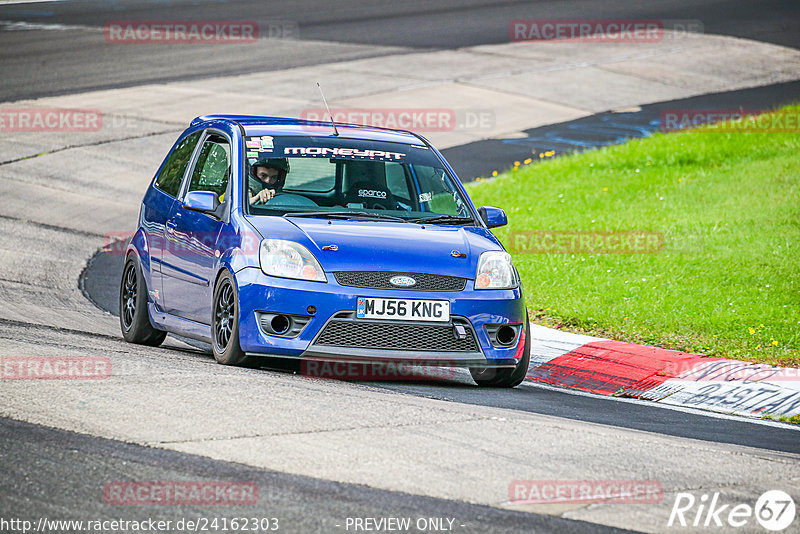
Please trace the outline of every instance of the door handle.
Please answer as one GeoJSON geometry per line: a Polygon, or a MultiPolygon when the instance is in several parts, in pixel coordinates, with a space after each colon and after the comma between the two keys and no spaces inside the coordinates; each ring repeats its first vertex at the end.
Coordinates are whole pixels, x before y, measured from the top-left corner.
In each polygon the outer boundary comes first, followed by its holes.
{"type": "Polygon", "coordinates": [[[174,218],[166,221],[165,225],[167,234],[168,233],[173,233],[175,228],[177,225],[177,223],[174,218]]]}

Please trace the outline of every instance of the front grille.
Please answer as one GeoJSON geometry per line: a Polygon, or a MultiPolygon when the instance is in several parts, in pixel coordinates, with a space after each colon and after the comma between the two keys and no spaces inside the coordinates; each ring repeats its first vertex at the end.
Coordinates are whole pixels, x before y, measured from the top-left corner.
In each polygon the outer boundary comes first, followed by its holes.
{"type": "Polygon", "coordinates": [[[339,285],[365,288],[425,291],[460,291],[464,289],[466,284],[466,279],[452,276],[420,273],[375,271],[342,271],[333,273],[339,285]],[[399,287],[391,284],[389,280],[396,276],[407,276],[412,278],[416,281],[415,285],[408,287],[399,287]]]}
{"type": "Polygon", "coordinates": [[[327,346],[407,351],[470,352],[478,352],[478,347],[472,327],[465,320],[457,321],[466,327],[467,337],[461,340],[455,339],[453,325],[432,325],[385,323],[349,320],[345,319],[332,319],[319,335],[314,344],[327,346]]]}

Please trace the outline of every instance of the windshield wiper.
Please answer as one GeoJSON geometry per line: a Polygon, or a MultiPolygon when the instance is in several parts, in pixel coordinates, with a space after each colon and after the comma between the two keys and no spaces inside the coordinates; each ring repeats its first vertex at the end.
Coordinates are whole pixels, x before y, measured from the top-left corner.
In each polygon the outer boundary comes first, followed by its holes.
{"type": "Polygon", "coordinates": [[[283,217],[305,217],[314,218],[351,219],[368,219],[386,220],[398,222],[409,222],[405,218],[393,216],[385,214],[377,213],[346,211],[335,211],[331,212],[287,212],[283,217]]]}
{"type": "Polygon", "coordinates": [[[474,223],[474,219],[470,217],[466,217],[450,215],[438,215],[440,216],[426,217],[411,219],[412,222],[423,224],[453,224],[474,223]]]}

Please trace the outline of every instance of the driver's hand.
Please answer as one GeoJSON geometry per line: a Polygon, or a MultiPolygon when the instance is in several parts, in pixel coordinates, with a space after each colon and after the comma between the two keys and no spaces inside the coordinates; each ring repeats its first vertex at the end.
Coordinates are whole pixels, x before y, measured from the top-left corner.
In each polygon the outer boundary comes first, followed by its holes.
{"type": "Polygon", "coordinates": [[[263,189],[256,194],[253,199],[254,202],[264,204],[276,195],[275,191],[271,189],[263,189]]]}

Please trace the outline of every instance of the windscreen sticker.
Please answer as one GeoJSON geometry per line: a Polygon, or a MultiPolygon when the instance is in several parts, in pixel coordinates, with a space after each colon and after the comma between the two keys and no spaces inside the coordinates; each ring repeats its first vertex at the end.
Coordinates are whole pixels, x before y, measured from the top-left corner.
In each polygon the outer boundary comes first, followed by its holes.
{"type": "Polygon", "coordinates": [[[246,141],[246,147],[249,149],[255,149],[260,148],[261,144],[259,138],[251,138],[247,140],[246,141]]]}
{"type": "Polygon", "coordinates": [[[257,160],[258,159],[250,159],[248,160],[251,165],[255,164],[257,160]]]}
{"type": "Polygon", "coordinates": [[[408,154],[376,150],[363,150],[352,148],[306,147],[288,147],[284,149],[284,155],[290,155],[331,156],[354,157],[390,160],[399,160],[408,154]]]}
{"type": "Polygon", "coordinates": [[[453,198],[456,204],[459,213],[464,213],[464,205],[462,201],[459,197],[458,193],[454,191],[453,194],[453,198]]]}
{"type": "Polygon", "coordinates": [[[257,152],[253,152],[249,151],[246,154],[247,158],[256,158],[258,157],[258,153],[257,152]]]}
{"type": "Polygon", "coordinates": [[[372,198],[387,199],[387,193],[386,191],[366,189],[359,189],[357,196],[363,198],[372,198]]]}
{"type": "Polygon", "coordinates": [[[419,194],[419,202],[429,202],[432,200],[432,196],[433,196],[432,192],[427,192],[419,194]]]}
{"type": "Polygon", "coordinates": [[[265,150],[269,150],[271,151],[274,147],[273,142],[273,138],[270,136],[262,136],[260,139],[260,147],[265,150]]]}

